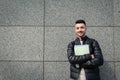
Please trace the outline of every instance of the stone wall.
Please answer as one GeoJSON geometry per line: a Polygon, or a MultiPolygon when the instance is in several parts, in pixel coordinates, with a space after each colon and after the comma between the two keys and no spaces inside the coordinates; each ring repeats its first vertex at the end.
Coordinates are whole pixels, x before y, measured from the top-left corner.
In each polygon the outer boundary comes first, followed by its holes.
{"type": "Polygon", "coordinates": [[[101,75],[102,80],[120,80],[120,73],[119,75],[120,69],[120,46],[119,48],[120,42],[119,43],[120,37],[120,21],[120,0],[0,0],[0,80],[69,80],[69,63],[67,59],[67,54],[66,52],[68,43],[76,38],[74,31],[74,22],[79,19],[83,19],[86,21],[88,28],[87,35],[92,38],[95,38],[99,43],[102,49],[105,61],[103,66],[100,67],[101,75]]]}

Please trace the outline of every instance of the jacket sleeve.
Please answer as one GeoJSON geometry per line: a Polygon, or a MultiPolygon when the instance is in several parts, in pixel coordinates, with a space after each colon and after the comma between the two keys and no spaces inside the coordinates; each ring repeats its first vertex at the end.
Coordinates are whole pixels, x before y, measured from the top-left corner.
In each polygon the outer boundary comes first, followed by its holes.
{"type": "Polygon", "coordinates": [[[89,54],[87,54],[79,56],[75,56],[74,53],[74,46],[72,41],[71,43],[69,43],[67,50],[67,54],[69,62],[73,64],[77,64],[75,63],[80,64],[82,64],[91,59],[91,55],[89,54]]]}
{"type": "Polygon", "coordinates": [[[98,42],[95,40],[94,40],[93,44],[94,56],[95,58],[90,60],[83,64],[84,69],[86,66],[86,68],[89,67],[97,67],[103,65],[103,61],[104,63],[103,58],[103,57],[101,49],[98,42]]]}

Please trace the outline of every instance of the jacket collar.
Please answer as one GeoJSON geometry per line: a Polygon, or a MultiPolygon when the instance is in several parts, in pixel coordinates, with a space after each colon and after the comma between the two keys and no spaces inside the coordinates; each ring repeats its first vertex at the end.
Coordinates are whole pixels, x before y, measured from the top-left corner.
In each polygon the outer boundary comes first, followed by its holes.
{"type": "MultiPolygon", "coordinates": [[[[81,44],[80,41],[81,40],[77,37],[75,40],[75,44],[81,44]]],[[[82,37],[83,43],[89,38],[87,36],[83,36],[85,37],[82,37]]]]}
{"type": "MultiPolygon", "coordinates": [[[[85,36],[81,38],[83,39],[81,40],[86,41],[88,38],[89,37],[85,36]]],[[[80,40],[77,36],[76,40],[79,40],[80,42],[80,40]]]]}

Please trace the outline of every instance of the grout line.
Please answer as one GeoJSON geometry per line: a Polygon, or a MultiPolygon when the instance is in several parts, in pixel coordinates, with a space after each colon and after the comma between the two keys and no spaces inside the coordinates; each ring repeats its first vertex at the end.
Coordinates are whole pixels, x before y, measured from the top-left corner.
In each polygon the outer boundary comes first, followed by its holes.
{"type": "Polygon", "coordinates": [[[114,79],[116,80],[117,76],[116,78],[116,69],[115,71],[116,67],[116,64],[115,66],[116,62],[115,60],[114,65],[114,79]]]}
{"type": "Polygon", "coordinates": [[[113,59],[115,60],[114,65],[114,79],[116,79],[116,69],[115,71],[116,67],[115,64],[117,61],[115,59],[115,55],[116,57],[115,52],[115,43],[114,45],[115,41],[115,38],[114,40],[115,36],[114,31],[115,27],[119,27],[118,26],[114,26],[115,24],[114,11],[114,1],[112,2],[113,4],[113,12],[112,10],[113,14],[113,27],[114,25],[113,30],[113,56],[114,54],[113,59]]]}
{"type": "Polygon", "coordinates": [[[45,25],[0,25],[0,27],[43,27],[45,25]]]}
{"type": "Polygon", "coordinates": [[[115,52],[115,43],[114,36],[115,38],[114,30],[114,26],[113,29],[113,59],[115,60],[114,63],[114,80],[116,77],[115,73],[116,75],[115,67],[116,69],[115,62],[116,64],[115,55],[116,57],[115,52]]]}
{"type": "Polygon", "coordinates": [[[60,61],[56,60],[58,61],[53,60],[49,61],[51,60],[47,60],[43,62],[70,62],[68,60],[60,61]]]}
{"type": "MultiPolygon", "coordinates": [[[[47,25],[44,27],[73,27],[75,26],[69,25],[47,25]]],[[[89,27],[120,27],[120,26],[103,26],[97,25],[99,26],[86,26],[89,27]]]]}
{"type": "MultiPolygon", "coordinates": [[[[70,62],[67,60],[60,61],[59,59],[59,61],[57,60],[43,60],[45,61],[39,60],[0,60],[0,62],[70,62]]],[[[103,61],[106,62],[120,62],[120,61],[103,61]]]]}
{"type": "Polygon", "coordinates": [[[41,60],[0,60],[0,62],[44,62],[41,60]]]}
{"type": "MultiPolygon", "coordinates": [[[[43,61],[46,62],[70,62],[68,60],[62,61],[51,61],[47,60],[49,61],[43,61]]],[[[105,62],[106,62],[106,61],[105,60],[105,62]]]]}
{"type": "MultiPolygon", "coordinates": [[[[44,25],[0,25],[0,27],[75,27],[71,25],[45,25],[44,21],[45,23],[45,20],[43,21],[44,25]]],[[[97,25],[99,26],[86,26],[89,27],[120,27],[120,26],[103,26],[97,25]]],[[[45,14],[43,15],[45,16],[45,14]]],[[[44,18],[45,18],[46,17],[44,17],[44,18]]]]}
{"type": "Polygon", "coordinates": [[[44,11],[43,15],[44,13],[43,22],[43,30],[44,28],[43,35],[43,80],[44,80],[44,74],[45,76],[44,67],[44,59],[45,47],[45,0],[44,1],[44,11]]]}

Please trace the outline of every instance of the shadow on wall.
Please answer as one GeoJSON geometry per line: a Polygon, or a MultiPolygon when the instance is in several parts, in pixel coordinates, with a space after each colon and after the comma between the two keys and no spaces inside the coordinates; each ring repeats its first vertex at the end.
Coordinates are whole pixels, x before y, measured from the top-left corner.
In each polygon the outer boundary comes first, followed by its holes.
{"type": "Polygon", "coordinates": [[[100,67],[100,70],[101,80],[117,80],[115,76],[114,66],[114,62],[104,62],[104,65],[100,67]]]}

